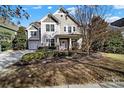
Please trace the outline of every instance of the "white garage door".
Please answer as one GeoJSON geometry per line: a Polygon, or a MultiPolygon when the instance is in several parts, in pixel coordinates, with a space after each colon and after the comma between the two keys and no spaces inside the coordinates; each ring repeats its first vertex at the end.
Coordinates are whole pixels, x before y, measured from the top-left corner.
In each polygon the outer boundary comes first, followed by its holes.
{"type": "Polygon", "coordinates": [[[38,41],[29,41],[28,44],[29,49],[34,49],[32,50],[37,49],[38,45],[38,41]]]}

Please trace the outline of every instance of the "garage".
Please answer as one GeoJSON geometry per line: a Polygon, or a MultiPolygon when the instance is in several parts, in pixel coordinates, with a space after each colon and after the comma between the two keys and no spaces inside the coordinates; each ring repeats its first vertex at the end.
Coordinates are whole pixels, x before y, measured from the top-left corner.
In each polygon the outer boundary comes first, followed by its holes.
{"type": "Polygon", "coordinates": [[[36,50],[38,47],[38,41],[28,41],[28,49],[32,50],[36,50]]]}

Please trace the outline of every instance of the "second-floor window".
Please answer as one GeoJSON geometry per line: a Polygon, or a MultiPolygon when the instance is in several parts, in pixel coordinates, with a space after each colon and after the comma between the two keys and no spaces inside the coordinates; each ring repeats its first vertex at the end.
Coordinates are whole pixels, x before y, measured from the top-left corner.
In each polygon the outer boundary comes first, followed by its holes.
{"type": "Polygon", "coordinates": [[[55,27],[54,24],[46,24],[46,31],[50,31],[48,32],[52,31],[51,32],[55,31],[55,27]]]}
{"type": "Polygon", "coordinates": [[[36,36],[36,34],[37,36],[36,31],[31,31],[31,36],[36,36]]]}
{"type": "Polygon", "coordinates": [[[51,27],[51,31],[54,31],[54,25],[52,23],[51,27]]]}
{"type": "Polygon", "coordinates": [[[73,28],[73,32],[75,32],[76,28],[74,26],[73,28]]]}
{"type": "Polygon", "coordinates": [[[70,33],[71,33],[76,31],[76,27],[74,26],[64,26],[64,31],[70,33]]]}
{"type": "Polygon", "coordinates": [[[48,24],[46,24],[46,31],[50,31],[50,25],[48,24]]]}
{"type": "Polygon", "coordinates": [[[72,29],[70,25],[68,28],[68,32],[71,33],[72,31],[72,29]]]}
{"type": "Polygon", "coordinates": [[[64,30],[66,33],[66,27],[65,25],[64,30]]]}

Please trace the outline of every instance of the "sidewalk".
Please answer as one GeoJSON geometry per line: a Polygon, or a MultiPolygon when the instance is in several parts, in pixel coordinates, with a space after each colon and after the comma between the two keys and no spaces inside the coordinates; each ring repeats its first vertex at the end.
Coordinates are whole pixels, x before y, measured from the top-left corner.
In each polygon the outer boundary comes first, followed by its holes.
{"type": "MultiPolygon", "coordinates": [[[[77,85],[69,85],[57,86],[51,87],[54,88],[124,88],[124,82],[103,82],[105,83],[101,83],[97,84],[99,83],[91,84],[77,85]]],[[[50,86],[49,88],[51,88],[50,86]]],[[[47,86],[47,88],[48,88],[48,87],[47,86]]]]}

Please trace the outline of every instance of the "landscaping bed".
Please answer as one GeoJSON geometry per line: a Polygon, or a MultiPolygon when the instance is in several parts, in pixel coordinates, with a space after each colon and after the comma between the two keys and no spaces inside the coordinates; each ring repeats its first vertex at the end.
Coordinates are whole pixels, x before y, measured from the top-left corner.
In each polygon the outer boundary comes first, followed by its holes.
{"type": "MultiPolygon", "coordinates": [[[[28,61],[27,60],[27,64],[23,64],[26,63],[26,61],[24,59],[19,61],[19,62],[9,67],[7,67],[13,69],[13,71],[12,72],[5,75],[0,76],[0,87],[37,87],[56,86],[62,85],[79,84],[93,83],[106,82],[110,81],[113,82],[124,81],[124,63],[120,62],[118,62],[122,64],[121,65],[116,62],[113,62],[107,58],[103,57],[102,55],[97,53],[93,54],[90,56],[78,56],[81,54],[74,54],[70,56],[64,56],[63,54],[61,55],[57,53],[47,53],[50,55],[45,55],[46,57],[43,56],[45,54],[42,52],[41,54],[43,57],[40,56],[37,60],[32,60],[28,61]]],[[[32,54],[28,54],[31,55],[32,57],[32,54]]]]}

